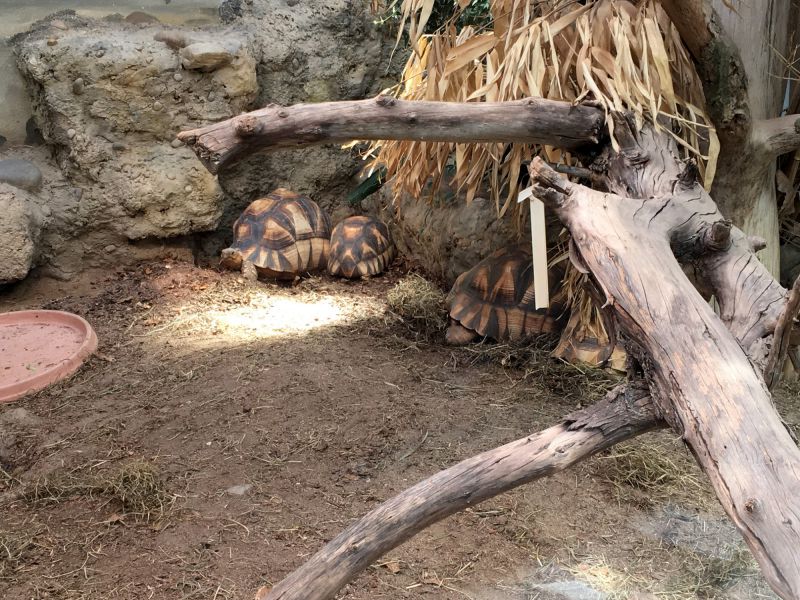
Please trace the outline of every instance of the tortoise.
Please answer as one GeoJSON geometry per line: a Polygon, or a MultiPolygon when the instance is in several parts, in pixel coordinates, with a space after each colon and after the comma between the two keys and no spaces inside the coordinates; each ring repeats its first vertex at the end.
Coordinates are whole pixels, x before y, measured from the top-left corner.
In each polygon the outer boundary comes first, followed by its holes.
{"type": "Polygon", "coordinates": [[[260,276],[279,279],[292,279],[302,274],[323,269],[327,266],[331,229],[330,218],[312,199],[284,188],[278,188],[266,196],[251,203],[233,225],[234,239],[231,247],[222,250],[220,264],[224,268],[241,271],[248,279],[256,279],[260,276]]]}
{"type": "Polygon", "coordinates": [[[345,219],[336,225],[331,236],[328,270],[331,274],[351,279],[378,275],[386,269],[395,256],[395,248],[386,225],[382,222],[368,216],[353,216],[345,219]]]}
{"type": "Polygon", "coordinates": [[[552,302],[549,308],[539,310],[535,309],[532,260],[530,250],[523,247],[507,247],[498,250],[458,277],[447,298],[450,320],[450,325],[446,333],[446,342],[452,345],[465,345],[481,338],[491,338],[498,341],[519,340],[539,333],[559,333],[563,328],[568,311],[554,297],[563,276],[563,267],[557,266],[551,268],[549,278],[550,295],[552,302]]]}

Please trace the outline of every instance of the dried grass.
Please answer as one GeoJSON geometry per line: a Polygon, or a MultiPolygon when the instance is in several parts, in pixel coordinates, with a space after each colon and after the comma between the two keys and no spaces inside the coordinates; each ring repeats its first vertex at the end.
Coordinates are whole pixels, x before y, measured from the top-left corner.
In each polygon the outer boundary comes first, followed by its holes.
{"type": "MultiPolygon", "coordinates": [[[[686,155],[697,157],[707,187],[712,181],[718,143],[703,109],[705,103],[701,82],[676,30],[656,1],[592,0],[583,5],[558,0],[491,0],[491,24],[484,28],[456,27],[459,15],[470,3],[461,1],[455,15],[435,34],[422,35],[433,9],[434,0],[402,0],[400,36],[406,23],[413,48],[399,84],[389,91],[402,99],[471,102],[514,100],[532,96],[575,102],[592,101],[606,112],[631,110],[640,126],[648,121],[657,125],[660,117],[671,117],[681,126],[673,133],[686,155]]],[[[380,141],[370,145],[371,167],[386,166],[388,178],[393,178],[395,194],[407,193],[420,198],[429,179],[437,189],[448,165],[455,165],[455,183],[464,190],[469,203],[487,183],[500,217],[514,207],[523,163],[538,154],[552,162],[574,163],[572,156],[554,148],[520,144],[460,144],[411,141],[380,141]]],[[[518,223],[525,219],[525,211],[517,211],[518,223]]],[[[613,122],[607,119],[613,142],[613,122]]]]}
{"type": "Polygon", "coordinates": [[[678,501],[698,506],[706,506],[713,501],[713,497],[709,492],[709,487],[701,481],[699,471],[680,440],[673,439],[668,441],[637,440],[617,445],[609,453],[595,458],[598,475],[614,485],[616,497],[618,501],[646,508],[665,503],[678,501]]]}
{"type": "Polygon", "coordinates": [[[119,469],[88,476],[79,471],[56,479],[43,478],[28,485],[21,495],[25,501],[35,504],[47,504],[58,503],[77,497],[92,497],[99,496],[118,503],[123,515],[130,515],[145,521],[156,521],[164,517],[173,507],[176,497],[169,493],[155,466],[148,462],[137,460],[122,465],[119,469]]]}
{"type": "Polygon", "coordinates": [[[416,273],[410,273],[396,284],[388,293],[386,298],[389,316],[401,321],[414,335],[428,339],[440,333],[446,326],[448,322],[447,316],[448,312],[445,299],[445,295],[437,286],[416,273]]]}

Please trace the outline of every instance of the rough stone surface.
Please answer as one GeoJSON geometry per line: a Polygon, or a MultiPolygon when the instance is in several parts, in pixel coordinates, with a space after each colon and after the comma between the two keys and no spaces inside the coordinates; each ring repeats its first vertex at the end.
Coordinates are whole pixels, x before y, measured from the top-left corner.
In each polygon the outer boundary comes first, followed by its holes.
{"type": "Polygon", "coordinates": [[[0,182],[6,183],[15,187],[30,191],[36,191],[42,186],[42,175],[41,171],[33,162],[22,159],[12,158],[10,159],[0,160],[0,182]]]}
{"type": "Polygon", "coordinates": [[[46,184],[35,200],[55,213],[42,236],[38,262],[56,276],[65,277],[85,267],[120,263],[168,242],[152,242],[171,238],[188,247],[188,236],[203,231],[202,245],[216,251],[230,238],[230,224],[252,199],[282,185],[308,194],[330,212],[342,212],[341,205],[361,164],[358,157],[337,147],[318,147],[252,157],[217,179],[206,172],[189,148],[174,143],[177,131],[216,122],[270,102],[285,104],[361,97],[374,94],[394,80],[396,74],[385,72],[393,40],[375,25],[366,4],[335,0],[288,5],[285,0],[254,0],[230,5],[240,13],[230,26],[173,27],[155,23],[131,23],[116,19],[93,21],[66,10],[39,23],[10,41],[35,109],[31,127],[39,129],[46,144],[41,150],[53,156],[63,190],[46,184]],[[184,68],[187,47],[206,48],[211,44],[221,46],[230,62],[210,72],[184,68]],[[67,27],[58,29],[58,45],[47,46],[55,18],[67,27]],[[118,248],[113,254],[103,251],[109,244],[118,248]]]}
{"type": "Polygon", "coordinates": [[[14,282],[25,278],[30,270],[35,264],[42,221],[42,217],[28,193],[18,188],[6,184],[0,183],[0,252],[0,285],[14,282]]]}
{"type": "Polygon", "coordinates": [[[129,239],[178,236],[215,228],[221,215],[222,195],[214,177],[207,173],[188,148],[174,148],[171,144],[177,130],[229,118],[248,108],[256,95],[255,62],[244,37],[224,32],[241,49],[231,64],[210,74],[185,71],[180,82],[173,76],[182,69],[178,53],[152,38],[157,27],[131,27],[127,25],[83,20],[73,16],[56,49],[46,45],[45,29],[37,29],[13,39],[18,62],[36,106],[36,119],[48,144],[53,147],[58,165],[71,184],[84,190],[80,205],[83,217],[74,216],[71,234],[108,229],[129,239]],[[75,95],[73,85],[78,78],[84,81],[81,95],[75,95]],[[215,101],[206,100],[211,91],[217,92],[215,101]]]}
{"type": "Polygon", "coordinates": [[[189,44],[180,50],[181,62],[183,67],[186,69],[198,70],[206,72],[214,71],[230,64],[234,60],[235,52],[229,49],[222,44],[214,42],[199,42],[189,44]]]}
{"type": "Polygon", "coordinates": [[[448,286],[452,285],[457,277],[497,249],[518,242],[528,236],[527,232],[518,234],[510,218],[498,219],[494,203],[484,198],[477,198],[468,204],[445,185],[432,200],[419,200],[403,195],[396,204],[392,203],[390,186],[386,186],[361,203],[367,211],[390,224],[391,234],[400,251],[430,276],[439,280],[448,286]]]}

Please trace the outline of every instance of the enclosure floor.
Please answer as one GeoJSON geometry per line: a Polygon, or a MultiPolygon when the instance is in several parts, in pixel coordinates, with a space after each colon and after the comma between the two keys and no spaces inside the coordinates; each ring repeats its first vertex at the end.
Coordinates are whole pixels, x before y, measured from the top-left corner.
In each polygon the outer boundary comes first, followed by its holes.
{"type": "MultiPolygon", "coordinates": [[[[598,393],[598,379],[563,367],[549,373],[516,361],[501,349],[452,349],[434,341],[416,341],[403,325],[386,318],[384,297],[402,273],[352,283],[312,277],[293,287],[244,283],[236,275],[174,263],[157,263],[68,283],[32,281],[0,295],[0,310],[51,308],[77,312],[95,326],[100,342],[98,354],[73,378],[34,396],[0,408],[0,596],[6,599],[250,599],[261,585],[277,582],[346,526],[381,501],[454,462],[546,426],[598,393]]],[[[555,477],[520,488],[431,527],[372,567],[345,590],[342,597],[354,600],[389,598],[476,599],[770,597],[692,460],[672,434],[654,434],[555,477]]],[[[784,389],[778,398],[784,416],[797,424],[797,390],[784,389]]]]}

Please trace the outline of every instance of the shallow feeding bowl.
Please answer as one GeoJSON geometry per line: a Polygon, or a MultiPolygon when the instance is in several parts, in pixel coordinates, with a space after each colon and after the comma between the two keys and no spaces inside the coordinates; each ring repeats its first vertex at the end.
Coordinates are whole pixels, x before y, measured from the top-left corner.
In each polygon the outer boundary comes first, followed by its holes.
{"type": "Polygon", "coordinates": [[[30,310],[0,314],[0,402],[9,402],[67,377],[74,373],[97,348],[97,337],[89,323],[75,314],[60,311],[40,310],[30,310]]]}

